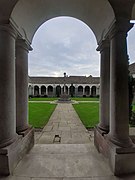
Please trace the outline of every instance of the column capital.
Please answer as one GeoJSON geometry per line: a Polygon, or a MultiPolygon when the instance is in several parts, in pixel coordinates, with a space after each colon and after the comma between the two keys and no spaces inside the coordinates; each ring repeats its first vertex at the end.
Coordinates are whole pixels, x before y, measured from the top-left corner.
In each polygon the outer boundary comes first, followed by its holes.
{"type": "Polygon", "coordinates": [[[95,50],[102,52],[105,48],[109,48],[110,46],[110,44],[109,39],[105,39],[107,40],[102,40],[98,45],[97,49],[95,50]]]}
{"type": "Polygon", "coordinates": [[[112,39],[115,35],[119,33],[120,34],[125,34],[126,37],[128,32],[131,28],[132,28],[134,24],[129,22],[130,21],[122,20],[120,21],[116,21],[112,26],[109,32],[109,38],[112,39]]]}
{"type": "Polygon", "coordinates": [[[16,45],[22,48],[27,51],[28,51],[28,52],[33,50],[31,46],[28,44],[26,40],[21,38],[17,38],[16,43],[16,45]]]}
{"type": "Polygon", "coordinates": [[[12,37],[16,39],[17,37],[17,33],[11,24],[0,24],[0,31],[4,31],[9,33],[12,37]]]}

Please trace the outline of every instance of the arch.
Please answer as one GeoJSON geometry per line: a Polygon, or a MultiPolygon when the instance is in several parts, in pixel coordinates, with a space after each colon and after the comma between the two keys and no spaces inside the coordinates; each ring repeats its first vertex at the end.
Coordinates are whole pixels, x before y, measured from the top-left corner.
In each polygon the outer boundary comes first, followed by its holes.
{"type": "Polygon", "coordinates": [[[78,96],[83,96],[83,86],[78,86],[78,96]]]}
{"type": "Polygon", "coordinates": [[[108,0],[101,1],[97,0],[93,1],[73,0],[75,1],[69,0],[64,0],[66,1],[61,0],[55,1],[56,0],[49,1],[51,0],[42,1],[44,0],[28,0],[30,1],[24,0],[19,0],[12,12],[11,17],[12,23],[17,26],[16,27],[22,36],[27,39],[31,44],[32,40],[32,39],[36,31],[43,23],[52,18],[58,17],[61,16],[68,16],[76,18],[82,21],[88,25],[91,28],[95,35],[98,42],[102,39],[103,39],[107,32],[115,17],[114,14],[113,10],[108,0]],[[101,11],[102,8],[102,13],[101,11]]]}
{"type": "MultiPolygon", "coordinates": [[[[66,93],[67,95],[69,91],[68,90],[68,86],[65,86],[66,93]]],[[[62,92],[63,94],[64,92],[64,87],[63,85],[62,92]]]]}
{"type": "Polygon", "coordinates": [[[51,96],[52,98],[53,94],[53,86],[49,85],[47,89],[48,89],[48,96],[51,96]]]}
{"type": "Polygon", "coordinates": [[[94,97],[96,96],[96,88],[97,90],[96,86],[92,86],[91,89],[91,96],[94,97]]]}
{"type": "Polygon", "coordinates": [[[34,96],[39,96],[39,86],[35,85],[34,88],[34,96]]]}
{"type": "Polygon", "coordinates": [[[88,96],[90,95],[90,87],[89,86],[85,86],[85,95],[88,96]]]}
{"type": "Polygon", "coordinates": [[[56,96],[59,97],[60,97],[61,93],[61,86],[59,85],[57,86],[56,87],[56,96]]]}
{"type": "Polygon", "coordinates": [[[43,97],[46,93],[46,88],[43,84],[43,86],[41,86],[41,94],[43,97]]]}
{"type": "Polygon", "coordinates": [[[74,97],[75,95],[75,86],[71,85],[69,89],[69,90],[71,97],[74,97]]]}

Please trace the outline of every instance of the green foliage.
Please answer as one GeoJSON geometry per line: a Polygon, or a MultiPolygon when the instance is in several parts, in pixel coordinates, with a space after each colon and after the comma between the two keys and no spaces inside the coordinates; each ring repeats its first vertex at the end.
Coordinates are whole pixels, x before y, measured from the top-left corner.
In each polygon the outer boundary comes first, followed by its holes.
{"type": "Polygon", "coordinates": [[[45,103],[29,103],[29,124],[36,128],[43,128],[45,126],[49,119],[56,106],[57,105],[45,103]]]}
{"type": "Polygon", "coordinates": [[[99,103],[94,103],[95,102],[91,103],[87,103],[75,104],[73,106],[75,109],[81,120],[87,129],[88,128],[95,127],[96,123],[97,125],[99,121],[99,103]]]}
{"type": "Polygon", "coordinates": [[[129,120],[129,123],[131,127],[135,127],[135,104],[134,104],[130,107],[132,107],[131,112],[132,112],[131,116],[129,120]]]}
{"type": "Polygon", "coordinates": [[[132,108],[132,112],[133,110],[135,113],[135,104],[133,104],[132,108]]]}

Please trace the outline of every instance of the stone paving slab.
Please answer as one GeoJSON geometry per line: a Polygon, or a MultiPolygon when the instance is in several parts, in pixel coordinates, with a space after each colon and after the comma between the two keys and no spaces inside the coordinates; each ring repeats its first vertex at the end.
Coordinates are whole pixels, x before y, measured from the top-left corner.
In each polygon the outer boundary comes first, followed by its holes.
{"type": "Polygon", "coordinates": [[[38,154],[42,155],[49,154],[78,154],[83,153],[88,154],[93,151],[95,151],[95,149],[93,145],[92,146],[92,142],[91,144],[76,144],[78,145],[74,144],[58,144],[60,145],[54,144],[49,144],[45,145],[41,144],[36,144],[32,150],[31,150],[30,154],[38,154]]]}
{"type": "Polygon", "coordinates": [[[88,147],[86,144],[76,145],[69,144],[65,145],[61,144],[55,144],[55,146],[51,145],[45,145],[38,147],[38,145],[35,146],[31,152],[27,155],[25,157],[18,165],[14,173],[14,175],[18,176],[29,177],[33,177],[37,178],[44,177],[53,178],[76,177],[80,178],[94,176],[108,176],[112,175],[112,173],[102,155],[98,154],[99,153],[95,150],[94,145],[92,148],[89,144],[88,147]]]}
{"type": "Polygon", "coordinates": [[[56,142],[54,141],[55,135],[59,135],[61,139],[60,143],[65,144],[75,144],[73,143],[79,144],[84,143],[82,144],[89,143],[90,141],[90,135],[82,123],[80,119],[74,109],[72,105],[73,104],[69,104],[63,103],[65,104],[59,103],[61,104],[58,104],[55,110],[49,120],[49,121],[43,130],[42,133],[41,137],[39,139],[38,143],[41,144],[48,144],[56,142]],[[50,133],[51,134],[46,134],[46,132],[50,133]],[[57,133],[56,134],[52,132],[56,132],[57,131],[57,133]],[[59,133],[58,132],[61,132],[61,134],[59,133]]]}

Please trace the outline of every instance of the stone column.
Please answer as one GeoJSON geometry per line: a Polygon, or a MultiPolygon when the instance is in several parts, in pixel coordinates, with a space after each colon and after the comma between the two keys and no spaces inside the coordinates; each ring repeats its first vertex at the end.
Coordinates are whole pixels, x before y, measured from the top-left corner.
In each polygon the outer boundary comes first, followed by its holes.
{"type": "Polygon", "coordinates": [[[89,85],[89,92],[88,96],[92,95],[91,94],[91,89],[89,85]]]}
{"type": "Polygon", "coordinates": [[[21,39],[17,39],[16,44],[16,127],[17,133],[20,133],[24,131],[29,128],[28,123],[28,89],[27,91],[28,83],[28,57],[29,47],[26,42],[26,41],[21,39]]]}
{"type": "Polygon", "coordinates": [[[96,94],[98,97],[99,93],[99,87],[97,87],[97,92],[96,94]]]}
{"type": "Polygon", "coordinates": [[[16,34],[15,32],[10,25],[0,25],[0,87],[0,136],[0,148],[8,145],[15,141],[16,137],[17,137],[16,130],[16,112],[15,85],[15,46],[16,34]]]}
{"type": "Polygon", "coordinates": [[[67,95],[69,95],[69,87],[67,85],[67,95]]]}
{"type": "Polygon", "coordinates": [[[128,66],[127,45],[127,40],[126,42],[127,33],[132,27],[133,25],[128,22],[116,22],[112,28],[110,34],[110,40],[111,38],[110,47],[110,131],[108,135],[109,140],[113,142],[115,144],[122,147],[127,147],[132,146],[132,143],[129,137],[129,111],[128,82],[128,66]]]}
{"type": "Polygon", "coordinates": [[[90,87],[90,97],[91,95],[91,91],[92,87],[90,87]]]}
{"type": "Polygon", "coordinates": [[[104,40],[99,46],[97,49],[99,51],[100,51],[101,56],[100,67],[100,107],[99,111],[100,123],[98,124],[98,128],[102,130],[104,134],[109,132],[109,128],[110,112],[109,107],[110,109],[110,45],[108,40],[104,40]]]}
{"type": "Polygon", "coordinates": [[[83,95],[85,95],[85,87],[83,87],[83,95]]]}
{"type": "Polygon", "coordinates": [[[32,93],[33,97],[35,95],[34,92],[34,86],[32,86],[32,91],[33,95],[32,93]]]}
{"type": "Polygon", "coordinates": [[[46,94],[48,97],[48,85],[46,88],[46,94]]]}
{"type": "Polygon", "coordinates": [[[75,86],[75,97],[77,97],[78,93],[78,88],[79,87],[75,86]]]}
{"type": "Polygon", "coordinates": [[[39,88],[39,94],[41,97],[41,85],[39,88]]]}
{"type": "Polygon", "coordinates": [[[53,97],[56,97],[56,86],[54,84],[53,89],[53,97]]]}

